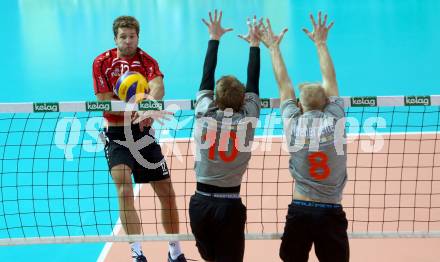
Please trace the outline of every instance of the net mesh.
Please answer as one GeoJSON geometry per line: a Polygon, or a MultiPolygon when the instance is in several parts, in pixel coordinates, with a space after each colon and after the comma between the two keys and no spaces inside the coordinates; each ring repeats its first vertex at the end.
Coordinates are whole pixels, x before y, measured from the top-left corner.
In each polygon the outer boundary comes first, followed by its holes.
{"type": "MultiPolygon", "coordinates": [[[[55,112],[36,112],[35,103],[31,110],[21,104],[0,106],[0,118],[0,245],[35,243],[111,241],[125,241],[129,239],[158,240],[169,238],[162,227],[160,202],[148,184],[135,186],[135,203],[142,225],[142,235],[126,237],[121,228],[116,189],[110,175],[104,153],[104,145],[99,137],[103,121],[101,112],[86,112],[82,103],[58,103],[55,112]]],[[[436,105],[404,106],[393,97],[383,106],[358,106],[354,103],[346,106],[347,117],[348,179],[343,198],[343,205],[349,221],[349,233],[351,237],[440,237],[440,107],[436,105]]],[[[286,213],[293,194],[293,180],[288,169],[289,156],[284,145],[282,126],[279,110],[273,100],[265,100],[269,103],[262,110],[249,166],[243,178],[241,194],[244,203],[247,207],[246,233],[248,238],[278,238],[283,231],[286,213]]],[[[194,119],[190,101],[185,101],[173,117],[162,126],[155,124],[156,137],[160,142],[170,170],[179,213],[180,234],[174,238],[191,239],[188,211],[188,202],[195,189],[193,134],[194,119]]],[[[167,101],[165,108],[177,102],[167,101]]]]}

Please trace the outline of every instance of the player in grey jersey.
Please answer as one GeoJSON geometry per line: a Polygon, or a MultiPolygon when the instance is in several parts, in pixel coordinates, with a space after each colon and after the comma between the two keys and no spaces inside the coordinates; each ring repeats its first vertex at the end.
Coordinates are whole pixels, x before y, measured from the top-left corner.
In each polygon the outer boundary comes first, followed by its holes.
{"type": "Polygon", "coordinates": [[[243,262],[244,250],[244,230],[246,218],[246,209],[240,198],[240,188],[242,177],[246,169],[251,156],[251,146],[260,111],[259,86],[260,57],[259,40],[259,28],[255,16],[253,22],[248,19],[249,33],[245,36],[239,36],[250,44],[249,58],[246,87],[234,76],[223,76],[216,83],[214,78],[219,41],[223,34],[233,29],[222,28],[221,24],[222,12],[209,13],[210,21],[202,20],[208,28],[210,38],[203,68],[203,75],[195,106],[196,124],[194,135],[196,146],[196,153],[195,170],[197,182],[197,191],[191,198],[189,210],[191,228],[196,240],[196,245],[202,258],[207,261],[226,262],[243,262]]]}
{"type": "Polygon", "coordinates": [[[319,12],[317,24],[311,14],[310,16],[313,26],[313,32],[303,29],[304,31],[315,44],[317,48],[322,76],[322,83],[308,83],[299,85],[300,95],[298,105],[292,83],[287,73],[279,46],[287,29],[283,30],[279,35],[274,35],[269,20],[262,31],[261,40],[269,49],[275,75],[279,88],[281,104],[281,112],[290,155],[289,169],[295,181],[293,200],[289,207],[288,213],[280,250],[280,256],[283,261],[307,261],[313,243],[315,247],[315,253],[320,261],[349,261],[349,246],[347,234],[347,219],[341,205],[342,194],[347,178],[347,160],[345,146],[342,142],[345,134],[343,100],[338,95],[338,89],[334,67],[326,44],[328,32],[334,23],[327,24],[327,14],[323,19],[319,12]]]}

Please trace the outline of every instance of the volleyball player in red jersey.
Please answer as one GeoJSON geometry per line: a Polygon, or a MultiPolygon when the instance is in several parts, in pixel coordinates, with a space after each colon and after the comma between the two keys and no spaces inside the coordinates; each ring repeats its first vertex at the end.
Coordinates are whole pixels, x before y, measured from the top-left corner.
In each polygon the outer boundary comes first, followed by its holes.
{"type": "MultiPolygon", "coordinates": [[[[149,136],[150,143],[140,150],[141,155],[150,163],[160,163],[157,169],[146,168],[135,159],[128,148],[114,141],[116,140],[125,141],[124,124],[124,112],[105,112],[104,116],[108,125],[105,132],[107,140],[106,147],[106,154],[112,177],[117,189],[121,222],[126,234],[141,234],[141,224],[134,206],[134,198],[131,177],[132,172],[136,183],[150,183],[161,202],[162,222],[166,233],[173,234],[179,233],[179,221],[174,191],[167,166],[161,151],[160,145],[156,143],[154,137],[150,131],[151,119],[146,119],[137,124],[130,123],[130,128],[135,141],[145,136],[149,136]]],[[[113,92],[114,86],[120,76],[127,71],[136,71],[145,76],[149,85],[149,95],[156,100],[161,100],[164,95],[163,75],[160,70],[157,62],[145,52],[138,47],[139,33],[140,29],[138,21],[133,17],[127,15],[116,18],[113,24],[114,39],[117,47],[101,54],[93,61],[93,69],[94,91],[98,100],[120,100],[113,92]]],[[[186,262],[178,241],[169,241],[168,262],[186,262]]],[[[133,261],[147,261],[141,250],[140,242],[133,242],[131,246],[133,261]]]]}

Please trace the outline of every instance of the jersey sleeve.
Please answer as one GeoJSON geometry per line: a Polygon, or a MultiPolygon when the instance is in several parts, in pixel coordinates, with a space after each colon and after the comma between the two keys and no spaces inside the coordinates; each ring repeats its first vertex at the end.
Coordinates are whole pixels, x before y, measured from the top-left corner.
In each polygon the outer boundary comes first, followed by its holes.
{"type": "Polygon", "coordinates": [[[214,98],[214,91],[212,90],[202,90],[197,93],[195,108],[195,114],[197,118],[202,117],[207,114],[207,112],[211,109],[215,107],[214,98]]]}
{"type": "Polygon", "coordinates": [[[248,64],[247,75],[246,92],[252,92],[258,95],[259,95],[259,89],[260,67],[260,51],[259,47],[251,47],[250,49],[249,56],[249,60],[248,64]]]}
{"type": "Polygon", "coordinates": [[[217,57],[218,53],[219,41],[217,40],[211,40],[208,42],[208,46],[204,61],[203,72],[202,78],[199,90],[214,90],[215,82],[215,71],[217,63],[217,57]]]}
{"type": "Polygon", "coordinates": [[[331,96],[330,98],[329,96],[329,102],[324,109],[324,114],[336,118],[334,119],[339,119],[344,117],[345,115],[344,106],[344,102],[343,98],[335,96],[331,96]]]}
{"type": "Polygon", "coordinates": [[[159,76],[163,78],[164,78],[164,74],[161,72],[157,61],[153,58],[144,52],[142,52],[142,66],[145,68],[146,72],[146,77],[148,81],[150,81],[159,76]]]}
{"type": "Polygon", "coordinates": [[[256,93],[252,92],[247,92],[246,94],[245,92],[244,105],[244,111],[246,116],[249,117],[256,117],[258,118],[260,114],[261,104],[259,96],[256,93]]]}
{"type": "Polygon", "coordinates": [[[283,120],[286,119],[296,118],[300,116],[301,115],[301,111],[298,107],[296,103],[293,99],[289,99],[284,101],[283,101],[280,106],[281,114],[283,120]]]}
{"type": "Polygon", "coordinates": [[[101,58],[99,57],[94,60],[93,65],[93,70],[92,68],[93,74],[94,90],[94,94],[101,93],[113,92],[112,88],[108,82],[105,75],[105,68],[103,59],[99,59],[101,58]]]}

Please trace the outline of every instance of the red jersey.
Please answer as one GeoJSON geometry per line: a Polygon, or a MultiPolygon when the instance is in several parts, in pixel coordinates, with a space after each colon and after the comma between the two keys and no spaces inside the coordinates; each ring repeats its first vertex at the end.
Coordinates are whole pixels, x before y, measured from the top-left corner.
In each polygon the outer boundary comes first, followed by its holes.
{"type": "MultiPolygon", "coordinates": [[[[102,93],[112,92],[115,85],[120,76],[127,71],[135,71],[140,73],[149,81],[150,81],[158,76],[163,77],[163,75],[159,69],[158,62],[138,47],[135,55],[130,59],[122,59],[117,57],[117,49],[115,48],[103,53],[96,57],[93,63],[93,72],[94,90],[95,94],[102,93]]],[[[123,116],[113,115],[105,111],[104,116],[109,122],[119,122],[123,121],[123,116]]],[[[114,93],[113,95],[114,99],[119,99],[114,93]]]]}

